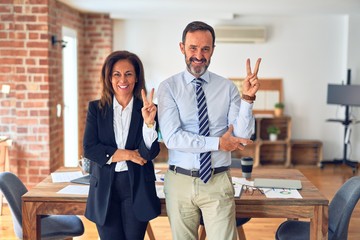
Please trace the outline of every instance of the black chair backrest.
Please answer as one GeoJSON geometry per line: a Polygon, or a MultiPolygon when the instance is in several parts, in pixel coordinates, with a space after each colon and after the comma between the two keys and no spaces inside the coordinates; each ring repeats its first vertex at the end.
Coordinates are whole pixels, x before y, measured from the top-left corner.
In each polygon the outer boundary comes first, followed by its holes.
{"type": "Polygon", "coordinates": [[[0,188],[9,205],[12,215],[14,225],[14,229],[17,236],[22,238],[22,203],[21,198],[28,190],[18,177],[14,174],[10,172],[0,172],[0,188]]]}
{"type": "Polygon", "coordinates": [[[349,224],[352,213],[360,197],[360,176],[355,176],[346,181],[342,187],[338,190],[334,197],[329,206],[329,228],[328,239],[330,240],[347,239],[348,231],[349,224]]]}

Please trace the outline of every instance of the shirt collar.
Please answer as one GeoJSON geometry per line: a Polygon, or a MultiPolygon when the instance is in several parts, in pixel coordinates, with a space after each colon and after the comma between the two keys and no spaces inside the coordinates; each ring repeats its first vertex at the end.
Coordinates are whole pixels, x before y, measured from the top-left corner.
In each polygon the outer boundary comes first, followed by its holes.
{"type": "MultiPolygon", "coordinates": [[[[184,77],[187,84],[191,83],[195,78],[187,69],[184,73],[184,77]]],[[[209,71],[207,71],[202,75],[199,77],[205,81],[205,82],[209,83],[210,79],[210,75],[209,71]]]]}
{"type": "MultiPolygon", "coordinates": [[[[115,97],[115,94],[113,97],[113,109],[115,110],[116,108],[120,108],[120,110],[123,110],[122,106],[119,104],[115,97]]],[[[124,110],[127,109],[132,110],[133,106],[133,101],[134,97],[132,97],[129,103],[124,110]]]]}

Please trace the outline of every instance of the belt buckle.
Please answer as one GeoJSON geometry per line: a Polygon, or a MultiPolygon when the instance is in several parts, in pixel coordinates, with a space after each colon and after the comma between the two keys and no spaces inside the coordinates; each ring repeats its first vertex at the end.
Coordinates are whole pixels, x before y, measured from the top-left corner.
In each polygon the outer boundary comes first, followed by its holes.
{"type": "Polygon", "coordinates": [[[191,169],[190,172],[190,176],[193,177],[194,177],[194,175],[198,170],[194,169],[191,169]],[[193,174],[193,173],[194,173],[194,174],[193,174]]]}
{"type": "Polygon", "coordinates": [[[173,171],[176,175],[177,173],[177,166],[175,164],[173,171]]]}

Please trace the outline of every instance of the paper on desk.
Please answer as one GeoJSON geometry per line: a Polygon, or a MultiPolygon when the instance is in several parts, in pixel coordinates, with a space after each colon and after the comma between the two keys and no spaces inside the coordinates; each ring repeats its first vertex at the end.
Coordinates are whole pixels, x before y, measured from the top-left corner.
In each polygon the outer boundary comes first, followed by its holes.
{"type": "Polygon", "coordinates": [[[89,190],[89,186],[71,185],[69,185],[65,187],[57,192],[57,193],[62,194],[69,194],[84,195],[88,195],[89,190]]]}
{"type": "Polygon", "coordinates": [[[156,189],[157,195],[160,199],[165,199],[164,188],[164,186],[162,185],[156,185],[156,189]]]}
{"type": "Polygon", "coordinates": [[[240,197],[242,190],[243,185],[239,184],[234,184],[234,191],[235,189],[234,197],[240,197]]]}
{"type": "Polygon", "coordinates": [[[260,188],[262,189],[267,198],[290,198],[301,199],[302,197],[297,189],[285,189],[267,188],[260,188]]]}
{"type": "Polygon", "coordinates": [[[74,179],[77,178],[82,177],[83,175],[81,171],[72,171],[68,172],[55,172],[51,173],[52,181],[53,183],[64,182],[69,182],[74,179]]]}
{"type": "Polygon", "coordinates": [[[164,174],[155,174],[156,178],[156,182],[164,182],[164,174]]]}
{"type": "Polygon", "coordinates": [[[250,186],[254,186],[254,181],[249,181],[245,179],[247,178],[232,177],[232,181],[234,184],[238,184],[250,186]]]}

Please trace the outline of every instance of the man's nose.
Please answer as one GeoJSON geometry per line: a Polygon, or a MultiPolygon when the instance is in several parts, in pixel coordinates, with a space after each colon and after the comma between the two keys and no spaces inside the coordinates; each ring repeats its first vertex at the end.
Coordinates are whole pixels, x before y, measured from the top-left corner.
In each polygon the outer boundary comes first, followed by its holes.
{"type": "Polygon", "coordinates": [[[197,60],[201,60],[203,57],[203,55],[201,49],[198,49],[197,51],[196,49],[195,56],[197,59],[197,60]]]}

